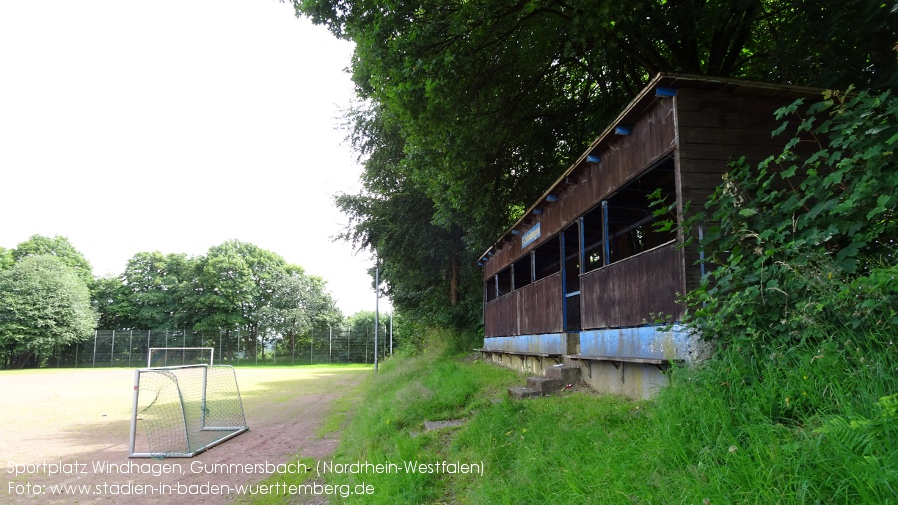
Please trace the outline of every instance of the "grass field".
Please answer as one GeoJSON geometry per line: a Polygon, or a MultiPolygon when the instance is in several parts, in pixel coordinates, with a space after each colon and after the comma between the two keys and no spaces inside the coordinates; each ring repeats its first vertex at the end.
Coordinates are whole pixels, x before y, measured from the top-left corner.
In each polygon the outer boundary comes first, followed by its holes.
{"type": "MultiPolygon", "coordinates": [[[[0,503],[29,502],[54,503],[50,496],[28,497],[15,493],[17,484],[47,485],[72,482],[83,483],[134,480],[134,475],[101,475],[75,472],[47,475],[46,468],[33,465],[59,463],[127,462],[134,375],[133,369],[52,369],[0,371],[0,468],[4,476],[0,493],[0,503]],[[32,465],[23,475],[15,475],[16,465],[32,465]]],[[[332,410],[333,402],[355,386],[369,371],[371,367],[352,365],[322,365],[316,366],[237,368],[236,373],[250,431],[198,456],[197,461],[229,461],[241,464],[263,462],[282,463],[300,455],[313,457],[327,455],[337,443],[319,430],[332,410]]],[[[266,475],[249,475],[242,479],[249,482],[261,480],[266,475]]],[[[224,476],[226,482],[239,481],[231,476],[224,476]]],[[[205,480],[222,478],[222,476],[206,476],[205,480]]],[[[170,476],[182,482],[185,476],[170,476]]],[[[193,460],[171,460],[186,464],[193,460]]],[[[216,503],[214,497],[201,502],[216,503]]],[[[59,498],[59,504],[72,501],[59,498]]],[[[156,481],[167,476],[152,476],[156,481]]],[[[141,463],[154,460],[137,459],[141,463]]]]}

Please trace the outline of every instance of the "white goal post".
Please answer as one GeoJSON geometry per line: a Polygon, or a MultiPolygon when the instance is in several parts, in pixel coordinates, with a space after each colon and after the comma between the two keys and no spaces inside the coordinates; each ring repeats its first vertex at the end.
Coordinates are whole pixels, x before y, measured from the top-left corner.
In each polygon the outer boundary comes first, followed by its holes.
{"type": "Polygon", "coordinates": [[[214,347],[152,347],[148,349],[147,358],[147,368],[156,367],[179,366],[195,364],[201,364],[214,365],[214,347]]]}
{"type": "Polygon", "coordinates": [[[133,405],[129,449],[129,457],[192,457],[248,430],[235,372],[230,365],[200,365],[148,368],[135,370],[133,405]],[[138,438],[138,432],[144,434],[146,438],[138,438]]]}

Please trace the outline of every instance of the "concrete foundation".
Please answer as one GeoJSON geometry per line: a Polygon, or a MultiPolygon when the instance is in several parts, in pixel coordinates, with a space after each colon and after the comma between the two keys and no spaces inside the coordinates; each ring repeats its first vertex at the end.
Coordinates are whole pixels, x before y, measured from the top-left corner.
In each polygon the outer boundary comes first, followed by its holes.
{"type": "MultiPolygon", "coordinates": [[[[571,333],[486,338],[482,351],[485,358],[493,363],[539,378],[548,376],[555,372],[552,367],[559,365],[579,370],[579,379],[599,392],[624,396],[635,399],[649,399],[670,382],[665,372],[672,366],[687,366],[700,360],[707,347],[696,336],[689,333],[684,326],[647,326],[632,328],[593,330],[571,333]]],[[[512,396],[519,398],[544,394],[537,379],[525,388],[517,388],[512,396]]]]}
{"type": "Polygon", "coordinates": [[[648,399],[655,395],[659,389],[668,384],[668,379],[656,365],[638,363],[616,362],[588,361],[581,363],[581,379],[592,388],[599,392],[624,396],[635,399],[648,399]]]}
{"type": "Polygon", "coordinates": [[[513,354],[497,353],[484,353],[484,359],[493,363],[519,372],[526,375],[535,375],[540,376],[544,375],[547,368],[556,364],[561,361],[560,357],[557,359],[547,357],[529,356],[525,356],[513,354]]]}

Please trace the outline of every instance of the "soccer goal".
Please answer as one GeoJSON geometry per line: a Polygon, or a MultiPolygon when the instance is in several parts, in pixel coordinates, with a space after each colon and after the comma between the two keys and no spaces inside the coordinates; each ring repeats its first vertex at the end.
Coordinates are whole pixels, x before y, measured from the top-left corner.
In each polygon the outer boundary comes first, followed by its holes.
{"type": "Polygon", "coordinates": [[[147,360],[147,368],[159,367],[179,366],[197,364],[203,364],[214,365],[214,348],[210,347],[152,347],[148,349],[147,360]]]}
{"type": "Polygon", "coordinates": [[[129,457],[192,457],[248,430],[234,369],[226,365],[188,365],[184,366],[140,369],[135,370],[134,394],[129,449],[129,457]],[[137,436],[140,431],[146,438],[137,436]]]}

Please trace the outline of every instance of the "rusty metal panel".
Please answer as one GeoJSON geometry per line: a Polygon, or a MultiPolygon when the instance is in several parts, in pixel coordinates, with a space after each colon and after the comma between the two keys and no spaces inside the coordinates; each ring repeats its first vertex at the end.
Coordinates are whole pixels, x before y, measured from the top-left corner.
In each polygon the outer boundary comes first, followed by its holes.
{"type": "Polygon", "coordinates": [[[682,262],[682,250],[676,247],[676,243],[671,243],[612,264],[581,276],[581,316],[583,329],[624,327],[652,323],[656,316],[662,314],[680,321],[685,308],[676,300],[685,290],[682,262]]]}
{"type": "Polygon", "coordinates": [[[593,356],[691,361],[696,349],[696,339],[685,326],[677,324],[669,328],[653,325],[630,328],[602,329],[582,331],[579,336],[581,355],[593,356]]]}
{"type": "Polygon", "coordinates": [[[550,334],[490,337],[485,338],[483,348],[487,350],[526,353],[563,354],[565,349],[563,335],[556,333],[550,334]]]}

